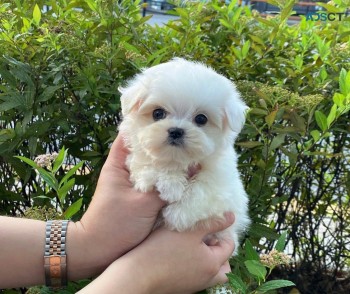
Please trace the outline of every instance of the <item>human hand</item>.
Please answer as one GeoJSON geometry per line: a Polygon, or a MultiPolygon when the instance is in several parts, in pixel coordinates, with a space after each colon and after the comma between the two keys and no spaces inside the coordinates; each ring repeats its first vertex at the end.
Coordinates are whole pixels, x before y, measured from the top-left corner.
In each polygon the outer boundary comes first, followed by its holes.
{"type": "Polygon", "coordinates": [[[164,203],[159,198],[157,192],[143,193],[137,192],[129,180],[129,172],[125,166],[125,162],[128,151],[124,146],[122,136],[118,135],[112,146],[108,157],[102,169],[94,196],[90,205],[80,222],[75,223],[77,228],[84,241],[84,246],[90,247],[86,249],[85,255],[92,257],[95,263],[101,265],[101,268],[106,267],[117,258],[137,245],[145,239],[151,231],[157,216],[164,203]]]}
{"type": "Polygon", "coordinates": [[[148,264],[150,276],[149,281],[153,279],[155,283],[151,285],[149,293],[156,294],[177,293],[182,294],[195,292],[227,281],[226,273],[230,272],[230,268],[228,260],[232,253],[234,248],[233,241],[227,240],[221,240],[217,242],[211,241],[209,246],[203,241],[208,234],[212,234],[223,230],[232,225],[234,221],[234,217],[232,213],[227,213],[225,222],[219,221],[213,221],[208,228],[203,227],[199,224],[198,229],[192,231],[180,233],[163,229],[157,230],[143,243],[130,254],[137,264],[148,264]]]}
{"type": "Polygon", "coordinates": [[[222,240],[211,245],[206,245],[203,241],[207,235],[223,230],[233,224],[234,218],[232,214],[228,213],[224,222],[220,221],[213,221],[208,229],[199,226],[196,230],[181,233],[161,228],[155,231],[140,245],[117,260],[112,264],[96,279],[79,293],[81,294],[98,293],[107,293],[172,294],[181,294],[192,293],[227,281],[226,273],[230,271],[228,260],[233,251],[234,247],[233,241],[226,240],[222,240]]]}

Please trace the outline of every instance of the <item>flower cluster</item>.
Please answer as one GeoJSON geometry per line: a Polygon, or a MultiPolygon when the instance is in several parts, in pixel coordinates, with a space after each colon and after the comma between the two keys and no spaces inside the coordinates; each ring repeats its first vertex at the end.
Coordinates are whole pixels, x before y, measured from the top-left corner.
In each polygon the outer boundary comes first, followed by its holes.
{"type": "Polygon", "coordinates": [[[261,254],[260,256],[260,260],[263,265],[267,267],[272,268],[276,267],[278,265],[286,265],[290,263],[291,258],[286,254],[278,251],[274,249],[272,251],[267,254],[261,254]]]}
{"type": "Polygon", "coordinates": [[[210,294],[232,294],[234,293],[230,285],[226,284],[224,285],[218,285],[213,287],[209,289],[207,289],[207,293],[210,294]]]}
{"type": "MultiPolygon", "coordinates": [[[[54,208],[47,208],[46,206],[42,207],[40,207],[34,206],[36,207],[31,207],[25,210],[24,213],[24,217],[27,218],[45,221],[50,220],[59,219],[63,219],[63,217],[61,213],[54,208]]],[[[36,292],[39,293],[41,292],[36,292]]]]}
{"type": "Polygon", "coordinates": [[[51,154],[43,154],[36,157],[34,161],[38,166],[44,168],[51,169],[52,163],[57,157],[58,155],[59,154],[55,152],[51,154]]]}

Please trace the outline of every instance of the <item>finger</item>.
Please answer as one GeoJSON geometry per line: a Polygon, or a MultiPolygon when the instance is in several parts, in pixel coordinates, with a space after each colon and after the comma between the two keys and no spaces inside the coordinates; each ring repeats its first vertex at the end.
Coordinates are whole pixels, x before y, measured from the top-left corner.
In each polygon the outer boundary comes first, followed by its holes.
{"type": "Polygon", "coordinates": [[[219,241],[220,241],[216,235],[215,234],[213,235],[214,234],[210,234],[206,236],[201,240],[208,246],[213,246],[218,245],[219,241]]]}
{"type": "Polygon", "coordinates": [[[231,212],[225,212],[224,214],[224,218],[214,218],[207,220],[199,222],[197,226],[199,229],[199,233],[202,234],[202,237],[209,234],[213,234],[224,230],[229,227],[234,223],[234,218],[235,220],[234,214],[231,212]]]}
{"type": "Polygon", "coordinates": [[[119,133],[117,137],[114,141],[111,147],[107,160],[107,162],[118,168],[126,169],[125,163],[126,159],[127,156],[129,152],[127,148],[124,143],[124,139],[121,133],[119,133]]]}
{"type": "Polygon", "coordinates": [[[209,246],[215,256],[216,260],[218,260],[219,263],[222,264],[228,260],[232,254],[236,245],[237,244],[234,244],[233,240],[229,239],[222,239],[214,246],[209,246]]]}
{"type": "Polygon", "coordinates": [[[231,272],[231,268],[229,263],[227,260],[220,268],[219,272],[217,274],[212,280],[210,283],[210,286],[213,286],[219,284],[223,284],[227,282],[228,282],[228,278],[226,274],[231,272]]]}

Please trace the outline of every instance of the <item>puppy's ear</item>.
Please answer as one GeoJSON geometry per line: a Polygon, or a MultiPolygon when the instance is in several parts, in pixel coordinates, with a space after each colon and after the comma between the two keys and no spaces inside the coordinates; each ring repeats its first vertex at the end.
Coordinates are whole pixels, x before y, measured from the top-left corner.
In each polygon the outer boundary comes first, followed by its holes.
{"type": "Polygon", "coordinates": [[[245,117],[247,112],[249,108],[240,98],[238,93],[237,92],[233,94],[233,95],[229,100],[225,108],[225,113],[228,124],[231,130],[238,134],[242,129],[244,125],[245,121],[245,117]]]}
{"type": "Polygon", "coordinates": [[[136,79],[132,81],[131,82],[127,87],[119,87],[118,89],[121,94],[122,94],[120,100],[121,100],[122,114],[124,116],[125,116],[131,112],[136,111],[139,109],[145,98],[146,94],[146,90],[145,86],[141,82],[136,79]]]}

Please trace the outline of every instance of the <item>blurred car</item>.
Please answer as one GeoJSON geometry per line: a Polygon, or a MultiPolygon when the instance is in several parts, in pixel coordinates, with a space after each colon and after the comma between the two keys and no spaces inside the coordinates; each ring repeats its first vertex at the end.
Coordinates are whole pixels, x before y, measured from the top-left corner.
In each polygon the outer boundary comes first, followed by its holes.
{"type": "MultiPolygon", "coordinates": [[[[323,2],[327,2],[327,0],[319,0],[315,1],[311,0],[303,0],[305,1],[300,1],[295,4],[292,11],[296,11],[295,15],[297,16],[302,15],[306,15],[310,13],[316,13],[317,11],[324,10],[321,6],[317,5],[317,2],[323,2]]],[[[277,14],[281,11],[278,7],[273,5],[269,3],[268,4],[266,0],[251,0],[250,2],[251,8],[256,10],[263,14],[277,14]]]]}

